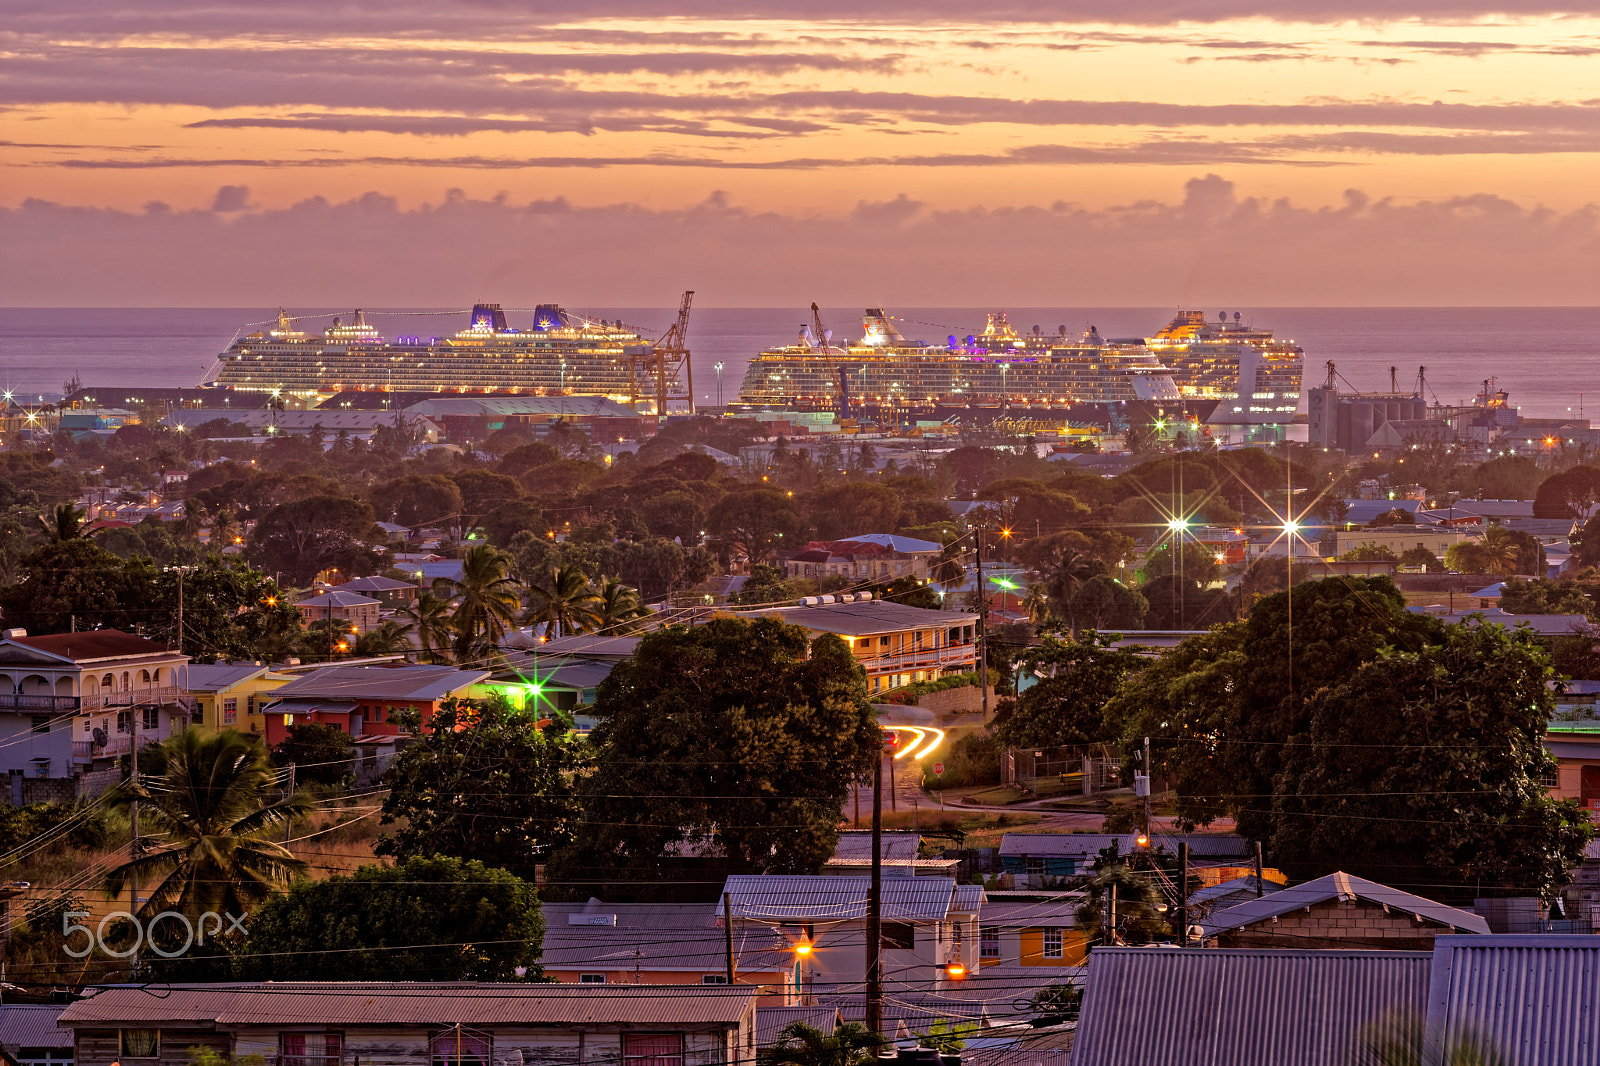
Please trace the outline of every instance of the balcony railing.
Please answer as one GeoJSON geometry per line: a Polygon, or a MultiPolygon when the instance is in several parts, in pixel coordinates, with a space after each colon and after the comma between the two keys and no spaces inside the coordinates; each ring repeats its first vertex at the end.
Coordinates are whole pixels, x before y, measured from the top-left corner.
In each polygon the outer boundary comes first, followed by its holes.
{"type": "Polygon", "coordinates": [[[78,710],[80,705],[77,697],[66,697],[42,694],[0,693],[0,711],[43,712],[66,713],[78,710]]]}
{"type": "Polygon", "coordinates": [[[934,648],[927,648],[907,650],[897,654],[863,655],[859,660],[869,673],[961,665],[973,665],[976,661],[976,644],[964,643],[934,648]]]}
{"type": "Polygon", "coordinates": [[[53,713],[58,714],[80,711],[90,712],[114,708],[145,706],[153,704],[179,702],[185,698],[186,692],[178,686],[145,686],[136,689],[76,697],[47,694],[0,693],[0,711],[53,713]]]}

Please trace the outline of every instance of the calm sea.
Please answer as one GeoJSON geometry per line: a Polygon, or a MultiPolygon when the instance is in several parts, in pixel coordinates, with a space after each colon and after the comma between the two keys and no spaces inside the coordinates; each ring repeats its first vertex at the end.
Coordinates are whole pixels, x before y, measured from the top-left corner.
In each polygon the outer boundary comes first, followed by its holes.
{"type": "MultiPolygon", "coordinates": [[[[1392,366],[1403,389],[1412,386],[1422,365],[1432,393],[1445,403],[1467,402],[1492,377],[1528,415],[1560,417],[1600,403],[1600,308],[1238,308],[1246,321],[1301,343],[1306,352],[1305,386],[1321,382],[1331,359],[1350,388],[1387,390],[1392,366]]],[[[90,386],[192,386],[245,326],[269,321],[276,308],[147,308],[53,309],[0,308],[0,384],[19,395],[52,397],[74,375],[90,386]]],[[[717,403],[717,362],[721,362],[722,399],[732,401],[750,355],[765,347],[792,342],[810,312],[797,308],[695,308],[688,330],[697,400],[717,403]]],[[[1007,308],[1011,324],[1024,331],[1037,325],[1052,333],[1062,324],[1075,333],[1092,323],[1108,337],[1148,336],[1173,316],[1172,308],[1007,308]]],[[[896,320],[904,335],[934,342],[981,331],[987,308],[924,308],[895,310],[896,320]]],[[[465,325],[465,313],[369,312],[369,320],[386,334],[444,335],[465,325]]],[[[587,307],[573,309],[659,331],[669,324],[676,309],[587,307]]],[[[838,337],[856,338],[862,333],[858,309],[826,311],[825,321],[838,337]]],[[[532,313],[509,313],[512,326],[526,326],[532,313]]]]}

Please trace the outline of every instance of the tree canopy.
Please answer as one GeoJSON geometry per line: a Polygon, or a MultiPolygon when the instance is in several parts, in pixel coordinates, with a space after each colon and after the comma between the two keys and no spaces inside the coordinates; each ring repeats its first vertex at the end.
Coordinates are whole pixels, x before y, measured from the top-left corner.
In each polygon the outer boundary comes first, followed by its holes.
{"type": "Polygon", "coordinates": [[[538,977],[544,924],[535,889],[521,878],[488,864],[442,856],[409,857],[393,866],[366,865],[349,875],[336,875],[320,881],[300,881],[266,903],[250,920],[250,935],[243,940],[233,961],[239,980],[397,981],[508,981],[538,977]]]}
{"type": "Polygon", "coordinates": [[[504,699],[446,701],[434,715],[429,728],[401,752],[383,777],[387,788],[380,824],[397,826],[379,839],[375,853],[407,859],[438,854],[482,862],[530,877],[549,849],[570,841],[579,813],[574,794],[573,775],[583,763],[580,744],[570,733],[570,723],[557,716],[542,730],[534,724],[548,709],[540,710],[535,704],[519,712],[504,699]]]}
{"type": "Polygon", "coordinates": [[[577,844],[564,866],[570,879],[663,880],[665,855],[687,851],[719,859],[733,872],[815,872],[834,851],[840,811],[852,781],[869,770],[881,736],[868,701],[864,673],[840,638],[826,634],[808,643],[804,629],[768,619],[719,618],[693,629],[672,628],[645,634],[634,656],[618,665],[600,687],[593,710],[596,769],[578,785],[586,809],[577,844]]]}
{"type": "Polygon", "coordinates": [[[1110,647],[1114,636],[1088,631],[1069,643],[1052,636],[1023,656],[1018,671],[1024,675],[1034,672],[1044,675],[1020,694],[1011,713],[996,721],[996,740],[1004,747],[1028,747],[1044,745],[1072,745],[1118,739],[1117,732],[1106,724],[1104,706],[1117,694],[1126,675],[1143,663],[1132,651],[1110,647]]]}

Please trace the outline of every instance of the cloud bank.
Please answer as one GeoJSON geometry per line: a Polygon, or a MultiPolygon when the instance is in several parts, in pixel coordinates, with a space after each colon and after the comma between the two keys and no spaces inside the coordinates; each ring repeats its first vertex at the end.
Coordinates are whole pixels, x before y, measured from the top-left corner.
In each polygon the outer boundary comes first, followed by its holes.
{"type": "Polygon", "coordinates": [[[1600,207],[1561,213],[1487,194],[1406,204],[1350,190],[1336,206],[1311,206],[1241,195],[1231,182],[1211,174],[1191,179],[1174,202],[1140,201],[1094,211],[1065,202],[999,209],[934,210],[904,195],[835,215],[748,211],[715,192],[691,209],[656,210],[628,203],[581,207],[563,199],[474,199],[456,192],[431,205],[406,210],[379,192],[337,203],[316,196],[285,208],[257,208],[245,187],[224,186],[208,210],[176,210],[157,202],[138,212],[74,206],[37,199],[0,211],[0,232],[8,250],[0,267],[0,291],[9,305],[444,305],[480,300],[559,300],[574,305],[664,305],[688,287],[708,306],[772,306],[807,303],[971,304],[1140,306],[1213,301],[1283,306],[1588,304],[1594,262],[1600,251],[1600,207]]]}

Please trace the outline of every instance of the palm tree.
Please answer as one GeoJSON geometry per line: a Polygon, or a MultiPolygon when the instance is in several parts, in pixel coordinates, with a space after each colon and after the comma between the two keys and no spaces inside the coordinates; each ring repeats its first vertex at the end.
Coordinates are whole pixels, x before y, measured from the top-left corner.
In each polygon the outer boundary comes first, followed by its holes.
{"type": "Polygon", "coordinates": [[[943,549],[933,562],[930,575],[935,584],[948,593],[962,584],[966,576],[966,568],[962,560],[962,552],[956,549],[954,542],[943,549]]]}
{"type": "Polygon", "coordinates": [[[462,576],[458,579],[439,579],[434,585],[457,602],[453,615],[454,647],[458,662],[465,662],[477,656],[496,654],[499,640],[514,623],[521,604],[521,586],[511,574],[512,557],[494,546],[485,544],[470,548],[462,557],[462,576]]]}
{"type": "Polygon", "coordinates": [[[362,657],[392,655],[406,652],[410,650],[409,634],[414,626],[385,620],[376,627],[358,635],[355,644],[355,653],[362,657]]]}
{"type": "Polygon", "coordinates": [[[422,657],[430,662],[449,662],[448,652],[452,630],[451,617],[451,603],[447,597],[436,595],[431,591],[423,590],[412,604],[401,611],[410,621],[410,629],[416,634],[418,646],[422,657]]]}
{"type": "Polygon", "coordinates": [[[308,867],[280,844],[259,838],[262,833],[308,811],[312,805],[302,792],[276,802],[271,799],[275,776],[262,741],[230,729],[211,735],[192,725],[163,745],[167,765],[158,776],[122,787],[112,801],[121,806],[138,802],[143,827],[155,829],[154,844],[105,876],[104,889],[114,897],[133,879],[146,884],[159,877],[138,914],[145,918],[171,909],[193,920],[206,911],[242,914],[308,867]]]}
{"type": "Polygon", "coordinates": [[[56,543],[77,539],[82,536],[82,526],[87,513],[70,501],[57,504],[49,513],[38,516],[39,525],[49,541],[56,543]]]}
{"type": "Polygon", "coordinates": [[[626,633],[637,629],[639,620],[649,616],[652,612],[642,604],[637,590],[622,583],[621,579],[602,576],[597,593],[598,600],[594,605],[597,628],[610,633],[626,633]]]}
{"type": "Polygon", "coordinates": [[[1508,575],[1516,573],[1520,555],[1519,549],[1504,526],[1491,526],[1484,534],[1479,544],[1478,560],[1484,570],[1491,573],[1508,575]]]}
{"type": "Polygon", "coordinates": [[[599,623],[598,608],[600,597],[590,585],[587,577],[579,566],[569,564],[551,568],[538,580],[529,585],[530,605],[524,621],[535,624],[546,623],[556,636],[592,631],[599,623]]]}
{"type": "Polygon", "coordinates": [[[795,1021],[784,1027],[771,1053],[773,1066],[861,1066],[876,1059],[878,1049],[887,1042],[883,1037],[870,1031],[864,1024],[857,1022],[844,1023],[831,1031],[816,1028],[802,1021],[795,1021]]]}

